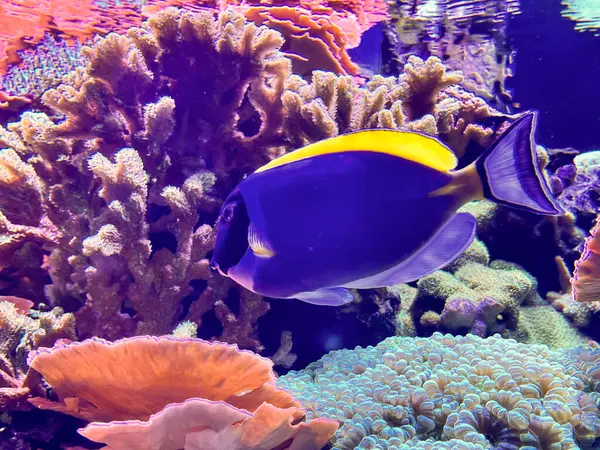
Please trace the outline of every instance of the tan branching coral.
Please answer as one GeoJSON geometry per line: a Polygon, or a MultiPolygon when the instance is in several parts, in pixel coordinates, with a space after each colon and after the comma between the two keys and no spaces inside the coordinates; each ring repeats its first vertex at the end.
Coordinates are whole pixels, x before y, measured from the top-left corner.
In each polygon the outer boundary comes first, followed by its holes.
{"type": "Polygon", "coordinates": [[[110,34],[85,50],[89,65],[70,74],[61,85],[43,95],[44,104],[56,115],[52,118],[40,113],[25,113],[20,121],[0,130],[0,189],[8,194],[0,199],[0,266],[24,271],[36,263],[21,268],[14,255],[25,246],[37,247],[37,264],[49,273],[53,283],[34,297],[77,310],[80,336],[120,337],[133,334],[168,333],[190,312],[199,325],[203,314],[213,309],[223,325],[223,338],[258,350],[262,348],[255,336],[256,320],[268,310],[268,304],[259,297],[242,292],[240,313],[233,314],[222,301],[230,291],[242,290],[209,272],[206,256],[212,247],[214,218],[221,198],[242,176],[280,152],[281,91],[291,63],[277,51],[283,42],[279,33],[246,22],[243,16],[227,11],[216,17],[211,12],[193,13],[170,8],[153,17],[141,28],[132,28],[127,35],[110,34]],[[204,282],[205,290],[194,293],[190,282],[204,282]]]}
{"type": "Polygon", "coordinates": [[[314,71],[311,84],[294,75],[288,81],[282,98],[287,120],[284,128],[288,138],[296,147],[341,133],[376,127],[409,129],[440,136],[461,157],[471,140],[484,147],[490,144],[501,130],[504,122],[510,118],[493,109],[482,99],[465,91],[458,85],[462,79],[460,72],[449,72],[438,58],[432,57],[424,61],[414,55],[409,60],[399,78],[385,78],[376,74],[363,88],[358,87],[351,77],[337,76],[329,72],[314,71]],[[497,122],[494,126],[482,124],[485,118],[497,122]]]}
{"type": "Polygon", "coordinates": [[[51,346],[59,339],[76,340],[75,319],[72,313],[65,314],[60,307],[48,312],[31,312],[18,305],[24,305],[27,300],[18,298],[0,297],[0,412],[18,409],[26,409],[31,406],[26,401],[30,394],[29,388],[24,383],[28,368],[27,361],[28,352],[43,346],[51,346]]]}
{"type": "Polygon", "coordinates": [[[131,28],[127,36],[111,34],[85,50],[90,63],[86,73],[46,93],[43,100],[48,105],[66,115],[67,119],[53,130],[52,135],[100,138],[115,150],[130,146],[144,151],[142,157],[147,165],[147,159],[157,158],[155,164],[163,163],[165,148],[160,153],[157,146],[164,144],[170,158],[167,164],[177,166],[189,175],[191,171],[208,167],[221,177],[226,175],[232,164],[239,170],[246,161],[253,167],[266,159],[259,142],[278,128],[279,95],[290,69],[290,62],[276,51],[284,41],[278,33],[246,22],[242,15],[226,10],[216,21],[210,12],[194,13],[168,8],[150,19],[142,28],[131,28]],[[247,117],[250,111],[259,116],[258,129],[245,129],[246,121],[255,121],[254,117],[247,117]],[[249,110],[241,108],[245,100],[252,106],[249,110]],[[225,159],[223,148],[230,149],[225,159]],[[169,95],[156,95],[162,90],[169,95]]]}

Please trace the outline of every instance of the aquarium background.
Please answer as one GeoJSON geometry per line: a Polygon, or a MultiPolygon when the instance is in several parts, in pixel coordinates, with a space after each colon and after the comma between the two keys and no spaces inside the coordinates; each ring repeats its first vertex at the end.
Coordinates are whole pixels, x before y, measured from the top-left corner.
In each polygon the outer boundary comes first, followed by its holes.
{"type": "MultiPolygon", "coordinates": [[[[582,150],[597,150],[598,142],[593,131],[599,124],[599,114],[591,112],[600,99],[600,88],[594,80],[600,70],[600,42],[593,32],[575,32],[572,20],[560,14],[566,8],[560,0],[549,0],[542,5],[534,1],[522,1],[521,6],[522,14],[513,18],[510,22],[507,32],[518,51],[515,66],[515,75],[509,84],[515,91],[515,99],[525,109],[533,108],[540,111],[539,141],[550,147],[559,148],[572,147],[582,150]]],[[[594,7],[593,2],[587,2],[592,12],[594,7]]]]}
{"type": "MultiPolygon", "coordinates": [[[[0,449],[268,450],[371,449],[600,449],[600,227],[598,216],[600,185],[600,7],[591,0],[421,0],[119,1],[7,0],[0,3],[0,449]],[[355,301],[336,307],[260,296],[210,268],[222,205],[234,188],[261,166],[312,143],[347,133],[388,127],[435,136],[457,157],[459,169],[473,162],[525,112],[536,111],[535,152],[543,177],[566,214],[546,217],[485,200],[471,202],[460,208],[477,220],[477,239],[452,263],[416,281],[384,288],[351,290],[355,301]]],[[[369,238],[359,234],[350,246],[369,238]]]]}

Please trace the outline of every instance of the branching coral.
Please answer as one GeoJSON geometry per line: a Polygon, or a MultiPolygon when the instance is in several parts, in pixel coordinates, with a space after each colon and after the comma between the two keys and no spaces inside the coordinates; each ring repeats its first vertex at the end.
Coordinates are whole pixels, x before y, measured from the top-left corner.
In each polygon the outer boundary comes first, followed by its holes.
{"type": "Polygon", "coordinates": [[[64,314],[60,307],[48,312],[29,311],[30,305],[27,300],[13,297],[0,297],[0,412],[23,409],[28,409],[29,387],[23,385],[28,368],[26,360],[28,352],[39,347],[53,345],[58,339],[76,340],[75,321],[73,314],[64,314]]]}
{"type": "Polygon", "coordinates": [[[310,84],[298,77],[292,76],[287,83],[287,89],[282,98],[288,119],[285,130],[291,142],[296,147],[341,133],[375,127],[412,129],[438,136],[450,145],[457,155],[461,156],[472,141],[483,147],[489,145],[501,130],[503,124],[510,118],[489,107],[484,100],[461,89],[458,84],[462,79],[459,72],[449,72],[438,58],[433,57],[424,61],[417,57],[411,57],[399,78],[375,76],[367,83],[366,88],[358,88],[350,77],[338,77],[331,73],[316,71],[310,84]]]}
{"type": "Polygon", "coordinates": [[[299,424],[305,413],[289,393],[276,387],[271,361],[233,346],[194,339],[156,338],[141,336],[111,343],[96,339],[53,348],[40,349],[30,355],[30,367],[40,372],[56,392],[60,402],[38,397],[29,400],[38,407],[60,411],[95,422],[80,431],[83,435],[95,441],[108,444],[109,449],[141,449],[156,448],[177,450],[184,447],[188,449],[295,449],[322,448],[337,428],[336,422],[325,419],[299,424]]]}
{"type": "Polygon", "coordinates": [[[334,417],[341,425],[332,442],[333,449],[397,448],[402,449],[434,448],[471,449],[512,449],[521,447],[574,449],[598,445],[600,434],[600,411],[597,406],[598,395],[594,387],[598,382],[599,352],[585,347],[563,352],[551,351],[546,346],[521,344],[495,336],[484,339],[471,335],[456,337],[436,333],[430,338],[388,338],[375,347],[333,351],[302,371],[289,373],[278,380],[278,385],[293,392],[309,410],[307,418],[334,417]]]}
{"type": "MultiPolygon", "coordinates": [[[[134,333],[168,333],[186,316],[193,300],[190,282],[199,279],[206,286],[190,313],[196,322],[235,286],[209,273],[206,254],[212,247],[214,215],[219,206],[215,184],[226,193],[243,175],[279,151],[274,133],[279,129],[280,96],[290,63],[276,51],[283,41],[278,33],[246,23],[242,16],[227,11],[216,21],[211,13],[193,14],[167,9],[148,22],[146,28],[129,30],[129,36],[110,35],[84,50],[90,62],[85,70],[72,73],[69,81],[43,95],[45,104],[65,119],[56,123],[43,114],[28,113],[0,134],[0,174],[3,192],[0,219],[2,268],[14,264],[14,254],[25,245],[34,245],[49,252],[43,263],[52,280],[45,293],[55,305],[85,305],[77,311],[80,335],[115,338],[134,333]]],[[[257,350],[261,348],[253,333],[256,321],[269,307],[261,298],[243,293],[239,315],[234,314],[224,303],[218,304],[216,314],[223,324],[223,338],[257,350]]],[[[12,272],[26,269],[12,266],[12,272]]]]}

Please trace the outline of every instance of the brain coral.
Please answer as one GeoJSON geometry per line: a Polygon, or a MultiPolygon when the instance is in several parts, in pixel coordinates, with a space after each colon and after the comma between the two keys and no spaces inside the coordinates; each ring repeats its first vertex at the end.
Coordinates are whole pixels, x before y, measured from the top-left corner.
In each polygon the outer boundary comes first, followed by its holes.
{"type": "Polygon", "coordinates": [[[412,338],[390,337],[376,346],[331,352],[302,371],[292,371],[279,379],[278,385],[292,392],[309,411],[307,418],[327,417],[336,419],[341,427],[332,440],[332,449],[373,449],[394,450],[423,448],[430,449],[562,449],[597,448],[600,443],[600,412],[597,405],[600,398],[596,385],[600,379],[600,351],[583,347],[566,352],[551,351],[547,346],[521,344],[497,335],[485,339],[472,335],[455,337],[435,332],[431,338],[412,338]]]}

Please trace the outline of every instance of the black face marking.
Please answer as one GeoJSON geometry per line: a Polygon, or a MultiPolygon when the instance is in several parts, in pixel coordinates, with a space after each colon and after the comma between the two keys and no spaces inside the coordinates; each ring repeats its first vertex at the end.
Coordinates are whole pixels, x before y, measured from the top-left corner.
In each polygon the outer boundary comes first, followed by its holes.
{"type": "Polygon", "coordinates": [[[218,268],[224,275],[233,267],[238,264],[248,249],[248,230],[250,223],[246,206],[243,199],[239,193],[230,196],[223,207],[217,225],[217,235],[211,267],[218,268]]]}

